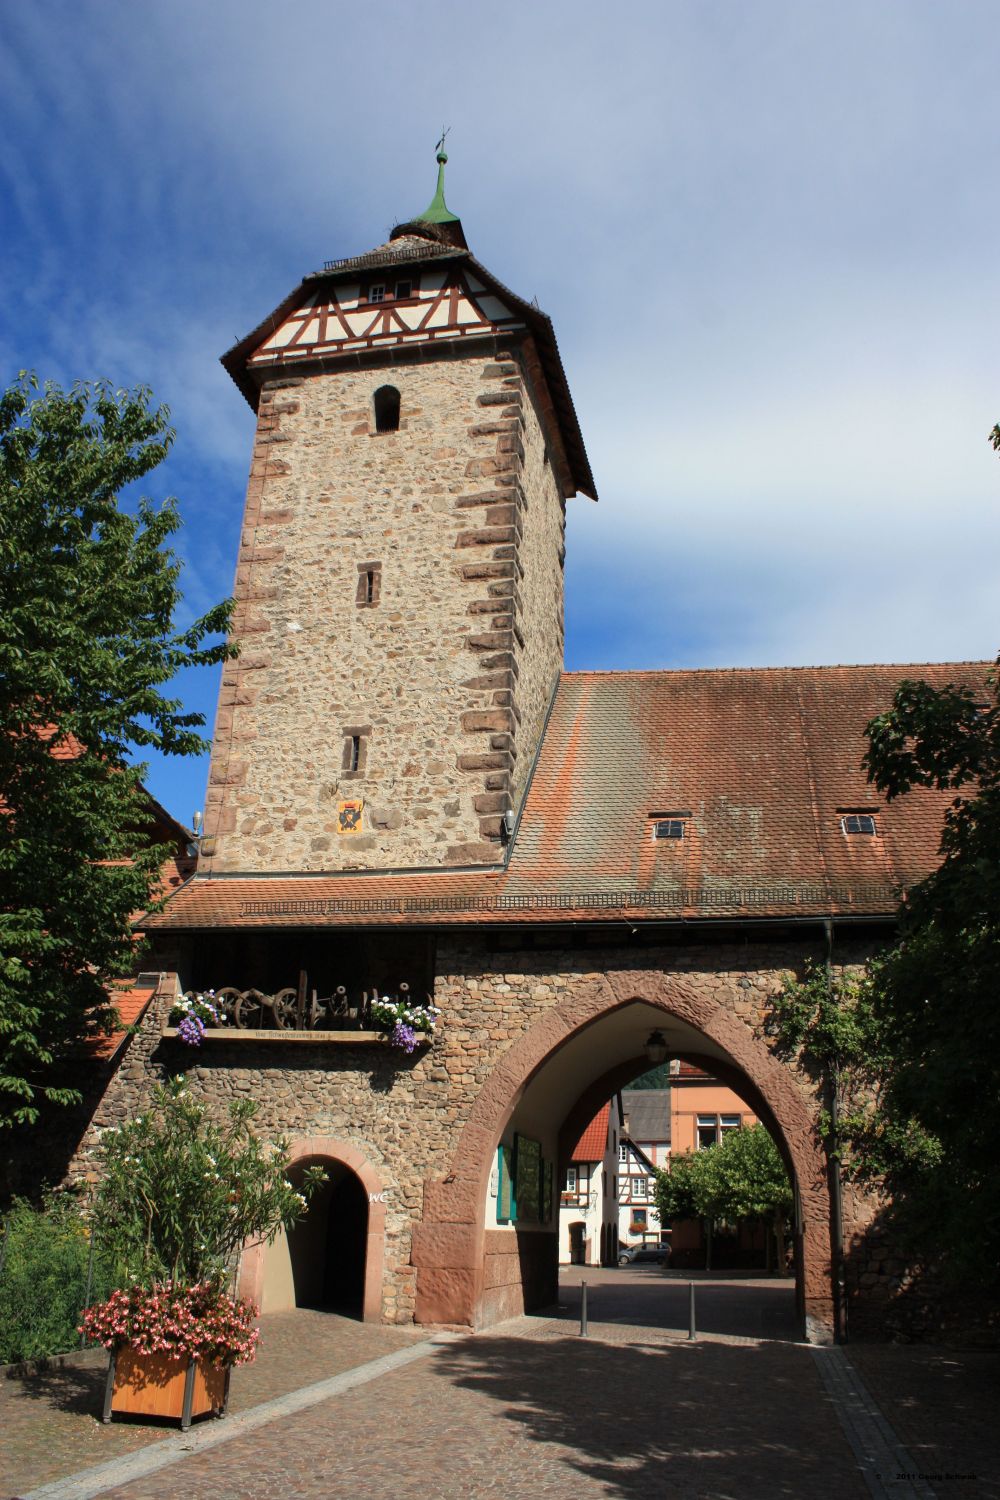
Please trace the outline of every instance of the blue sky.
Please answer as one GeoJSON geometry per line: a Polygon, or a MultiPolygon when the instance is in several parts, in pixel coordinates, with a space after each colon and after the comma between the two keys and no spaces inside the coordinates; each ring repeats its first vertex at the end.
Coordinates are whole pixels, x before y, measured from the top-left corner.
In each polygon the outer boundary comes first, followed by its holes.
{"type": "MultiPolygon", "coordinates": [[[[662,0],[611,7],[588,0],[349,5],[334,1],[39,1],[4,7],[0,60],[0,262],[4,310],[0,346],[5,381],[23,366],[63,382],[104,375],[120,386],[145,382],[171,407],[178,441],[147,492],[180,497],[186,609],[192,617],[231,589],[253,422],[217,357],[323,260],[367,250],[431,197],[434,141],[450,125],[448,195],[480,260],[553,316],[602,501],[571,503],[567,569],[567,666],[616,668],[960,659],[993,655],[1000,642],[1000,463],[985,440],[1000,411],[997,275],[1000,94],[995,84],[995,4],[931,0],[662,0]]],[[[207,763],[152,763],[150,789],[185,821],[203,801],[207,763]]],[[[213,719],[218,681],[206,671],[179,684],[186,702],[213,719]]]]}

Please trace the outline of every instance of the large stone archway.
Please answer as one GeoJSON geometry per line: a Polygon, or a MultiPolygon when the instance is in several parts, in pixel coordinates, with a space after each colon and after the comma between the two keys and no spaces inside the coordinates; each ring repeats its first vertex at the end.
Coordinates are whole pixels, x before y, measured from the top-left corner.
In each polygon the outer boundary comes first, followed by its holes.
{"type": "MultiPolygon", "coordinates": [[[[314,1162],[321,1165],[325,1162],[337,1163],[352,1171],[369,1197],[362,1308],[362,1321],[379,1322],[382,1318],[385,1209],[383,1182],[373,1166],[355,1145],[327,1136],[308,1136],[292,1142],[288,1153],[289,1167],[314,1162]]],[[[241,1263],[240,1294],[260,1306],[263,1300],[267,1246],[258,1240],[245,1246],[241,1263]]]]}
{"type": "MultiPolygon", "coordinates": [[[[552,1006],[500,1057],[474,1102],[444,1177],[425,1181],[423,1220],[414,1227],[412,1261],[417,1270],[416,1313],[417,1321],[482,1326],[492,1318],[485,1292],[485,1263],[497,1246],[487,1243],[482,1209],[495,1150],[505,1125],[529,1084],[575,1037],[626,1007],[638,1003],[684,1024],[704,1040],[704,1052],[717,1073],[723,1068],[773,1132],[797,1186],[800,1224],[799,1308],[805,1334],[816,1343],[832,1339],[833,1309],[829,1198],[824,1157],[816,1138],[814,1110],[800,1081],[733,1011],[685,977],[632,968],[579,980],[566,997],[552,1006]]],[[[600,1077],[581,1078],[577,1093],[580,1115],[638,1069],[636,1058],[624,1059],[600,1077]]],[[[504,1240],[517,1258],[516,1236],[507,1233],[504,1240]]]]}

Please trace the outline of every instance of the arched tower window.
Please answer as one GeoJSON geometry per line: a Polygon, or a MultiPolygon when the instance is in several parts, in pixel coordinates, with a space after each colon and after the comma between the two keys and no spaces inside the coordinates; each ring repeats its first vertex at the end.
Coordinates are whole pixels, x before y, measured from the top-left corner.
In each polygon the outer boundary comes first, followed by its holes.
{"type": "Polygon", "coordinates": [[[376,390],[373,397],[376,431],[380,433],[397,431],[399,428],[401,399],[399,390],[392,386],[386,385],[376,390]]]}

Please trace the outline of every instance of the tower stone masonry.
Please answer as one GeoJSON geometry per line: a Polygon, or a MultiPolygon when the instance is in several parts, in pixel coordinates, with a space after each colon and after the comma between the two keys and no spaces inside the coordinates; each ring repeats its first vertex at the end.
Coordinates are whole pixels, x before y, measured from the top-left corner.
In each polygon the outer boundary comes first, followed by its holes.
{"type": "Polygon", "coordinates": [[[498,284],[469,254],[456,218],[403,225],[386,245],[313,275],[223,361],[259,414],[236,573],[234,634],[241,652],[224,672],[214,738],[201,865],[203,873],[476,867],[503,860],[504,814],[517,816],[562,665],[565,499],[594,489],[549,320],[498,284]]]}

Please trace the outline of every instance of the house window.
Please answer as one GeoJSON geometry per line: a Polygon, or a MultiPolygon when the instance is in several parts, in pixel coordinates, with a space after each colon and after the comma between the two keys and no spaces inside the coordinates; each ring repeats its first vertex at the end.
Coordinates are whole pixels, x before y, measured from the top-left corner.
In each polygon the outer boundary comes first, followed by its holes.
{"type": "Polygon", "coordinates": [[[385,301],[386,288],[385,284],[373,284],[368,287],[367,300],[371,303],[381,303],[385,301]]]}
{"type": "Polygon", "coordinates": [[[741,1126],[741,1116],[737,1114],[735,1115],[722,1115],[720,1121],[720,1128],[723,1135],[729,1131],[738,1130],[741,1126]]]}
{"type": "Polygon", "coordinates": [[[386,384],[375,391],[373,399],[376,432],[381,433],[393,432],[399,430],[401,398],[398,389],[386,384]]]}
{"type": "Polygon", "coordinates": [[[630,1179],[631,1183],[631,1193],[633,1197],[643,1199],[647,1196],[647,1181],[645,1177],[641,1176],[637,1176],[630,1179]]]}
{"type": "Polygon", "coordinates": [[[573,1167],[568,1167],[566,1172],[565,1189],[566,1192],[575,1194],[578,1190],[577,1168],[573,1167]]]}
{"type": "Polygon", "coordinates": [[[843,832],[848,835],[875,836],[877,832],[875,816],[868,814],[855,814],[843,815],[841,822],[843,832]]]}
{"type": "Polygon", "coordinates": [[[382,563],[378,562],[370,562],[357,565],[359,576],[356,597],[356,603],[359,608],[375,607],[379,604],[380,596],[382,563]]]}
{"type": "Polygon", "coordinates": [[[714,1116],[697,1116],[697,1149],[703,1149],[716,1145],[718,1138],[718,1117],[714,1116]]]}
{"type": "Polygon", "coordinates": [[[619,1162],[623,1164],[627,1162],[628,1149],[626,1144],[622,1143],[618,1147],[619,1158],[619,1162]]]}
{"type": "Polygon", "coordinates": [[[412,294],[412,283],[408,280],[396,282],[395,293],[395,300],[401,300],[410,298],[412,294]]]}
{"type": "Polygon", "coordinates": [[[646,1209],[637,1209],[632,1212],[631,1218],[633,1225],[645,1227],[647,1223],[647,1213],[646,1209]]]}

